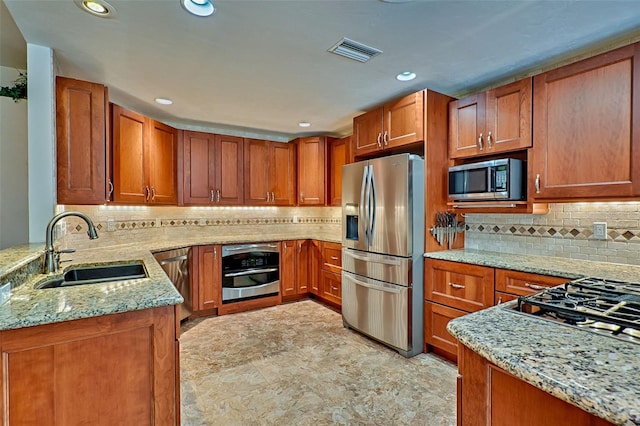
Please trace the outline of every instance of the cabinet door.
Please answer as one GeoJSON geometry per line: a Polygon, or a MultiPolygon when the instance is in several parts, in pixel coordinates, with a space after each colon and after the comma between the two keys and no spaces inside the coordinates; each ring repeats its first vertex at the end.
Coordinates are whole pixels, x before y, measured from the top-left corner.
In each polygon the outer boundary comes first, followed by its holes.
{"type": "Polygon", "coordinates": [[[325,205],[325,180],[326,164],[325,160],[326,142],[324,137],[307,137],[298,139],[297,144],[298,196],[298,205],[325,205]]]}
{"type": "Polygon", "coordinates": [[[150,167],[150,178],[149,182],[151,190],[151,202],[157,204],[177,204],[177,145],[178,133],[176,129],[154,120],[148,120],[150,126],[148,144],[149,146],[148,151],[150,167]]]}
{"type": "Polygon", "coordinates": [[[216,158],[215,147],[215,135],[207,133],[185,131],[183,137],[183,168],[184,180],[183,199],[185,205],[207,205],[212,204],[215,200],[215,169],[214,167],[216,158]]]}
{"type": "Polygon", "coordinates": [[[106,104],[107,100],[105,87],[99,84],[60,77],[56,77],[56,117],[57,199],[58,204],[103,204],[107,199],[107,175],[106,104]]]}
{"type": "Polygon", "coordinates": [[[282,296],[292,296],[297,294],[296,287],[296,256],[297,248],[295,240],[287,240],[281,242],[280,263],[280,285],[282,296]]]}
{"type": "Polygon", "coordinates": [[[384,105],[383,110],[384,115],[383,144],[383,148],[391,148],[418,142],[424,140],[424,93],[421,91],[409,95],[391,103],[384,105]]]}
{"type": "Polygon", "coordinates": [[[431,301],[468,312],[474,312],[492,306],[494,298],[494,269],[489,267],[431,259],[427,259],[425,263],[425,298],[431,301]]]}
{"type": "Polygon", "coordinates": [[[532,78],[528,78],[488,91],[486,96],[485,149],[490,152],[502,152],[530,148],[532,144],[532,78]]]}
{"type": "Polygon", "coordinates": [[[485,93],[481,93],[457,100],[453,101],[449,103],[449,158],[459,158],[478,155],[485,153],[485,135],[483,134],[485,122],[485,93]]]}
{"type": "Polygon", "coordinates": [[[320,286],[320,271],[322,263],[322,259],[320,247],[321,243],[320,241],[313,240],[309,240],[308,259],[308,278],[309,292],[316,295],[321,295],[320,286]]]}
{"type": "Polygon", "coordinates": [[[533,175],[530,179],[530,191],[536,199],[576,199],[626,197],[640,194],[640,44],[634,44],[539,75],[534,78],[534,128],[533,175]]]}
{"type": "Polygon", "coordinates": [[[310,260],[310,254],[311,240],[296,240],[296,294],[304,294],[310,292],[310,271],[311,271],[309,262],[310,260]]]}
{"type": "Polygon", "coordinates": [[[221,303],[222,272],[221,263],[221,245],[212,245],[208,246],[198,246],[198,310],[207,310],[219,307],[221,303]]]}
{"type": "Polygon", "coordinates": [[[286,206],[291,206],[295,205],[296,195],[296,170],[295,145],[293,144],[272,142],[271,144],[271,156],[269,162],[270,171],[269,176],[269,181],[271,186],[270,191],[272,193],[271,204],[286,206]]]}
{"type": "Polygon", "coordinates": [[[219,205],[242,205],[244,201],[243,174],[244,172],[244,157],[243,153],[244,139],[240,137],[229,136],[225,135],[215,135],[216,147],[215,168],[214,166],[215,178],[214,193],[215,203],[219,205]]]}
{"type": "Polygon", "coordinates": [[[361,115],[353,119],[353,132],[352,141],[353,155],[357,156],[370,153],[382,148],[383,116],[383,111],[381,107],[361,115]]]}
{"type": "Polygon", "coordinates": [[[330,272],[323,270],[321,273],[321,282],[322,297],[325,299],[338,305],[341,305],[341,275],[336,273],[330,272]]]}
{"type": "Polygon", "coordinates": [[[265,205],[270,203],[269,170],[269,142],[263,140],[251,139],[245,139],[244,146],[244,159],[245,163],[244,172],[244,195],[246,204],[255,205],[265,205]]]}
{"type": "Polygon", "coordinates": [[[342,200],[342,166],[349,162],[349,149],[351,137],[347,137],[340,139],[333,139],[329,144],[328,177],[328,203],[333,206],[341,206],[342,200]]]}
{"type": "Polygon", "coordinates": [[[145,161],[146,153],[145,139],[149,130],[145,122],[145,116],[113,104],[112,108],[113,166],[114,202],[125,203],[135,203],[142,204],[147,202],[150,197],[148,161],[145,161]]]}
{"type": "Polygon", "coordinates": [[[457,359],[457,341],[446,329],[448,322],[452,319],[466,315],[466,312],[456,309],[430,302],[425,302],[424,307],[424,322],[425,332],[424,336],[426,344],[445,352],[452,359],[457,359]]]}

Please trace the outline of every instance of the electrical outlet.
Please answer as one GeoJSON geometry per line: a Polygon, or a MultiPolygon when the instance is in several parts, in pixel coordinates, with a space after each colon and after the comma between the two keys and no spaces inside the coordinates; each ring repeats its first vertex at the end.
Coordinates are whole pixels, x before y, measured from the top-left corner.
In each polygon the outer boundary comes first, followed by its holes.
{"type": "Polygon", "coordinates": [[[595,239],[606,240],[607,238],[607,223],[605,222],[594,222],[593,225],[593,238],[595,239]]]}
{"type": "Polygon", "coordinates": [[[292,219],[293,224],[294,223],[298,223],[298,216],[294,215],[292,219]]]}
{"type": "Polygon", "coordinates": [[[107,218],[107,230],[108,232],[112,232],[115,231],[115,221],[113,218],[109,218],[108,220],[107,218]]]}

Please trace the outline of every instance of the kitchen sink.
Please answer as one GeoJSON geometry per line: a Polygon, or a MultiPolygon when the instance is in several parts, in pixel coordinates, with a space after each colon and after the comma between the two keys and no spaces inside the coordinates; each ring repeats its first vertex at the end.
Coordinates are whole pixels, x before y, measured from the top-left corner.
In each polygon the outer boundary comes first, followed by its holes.
{"type": "Polygon", "coordinates": [[[135,262],[137,263],[121,264],[98,265],[85,267],[75,267],[65,272],[63,276],[59,276],[48,278],[36,284],[35,288],[40,289],[44,289],[83,285],[144,278],[149,277],[142,262],[135,262]]]}

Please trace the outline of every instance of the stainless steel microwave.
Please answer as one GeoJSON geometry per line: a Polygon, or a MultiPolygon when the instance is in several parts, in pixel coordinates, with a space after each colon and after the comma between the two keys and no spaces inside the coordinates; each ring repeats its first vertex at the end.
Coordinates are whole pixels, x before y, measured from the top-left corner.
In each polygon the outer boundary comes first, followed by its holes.
{"type": "Polygon", "coordinates": [[[467,164],[450,167],[448,172],[449,190],[449,200],[460,201],[503,200],[526,200],[526,162],[516,159],[506,158],[467,164]]]}

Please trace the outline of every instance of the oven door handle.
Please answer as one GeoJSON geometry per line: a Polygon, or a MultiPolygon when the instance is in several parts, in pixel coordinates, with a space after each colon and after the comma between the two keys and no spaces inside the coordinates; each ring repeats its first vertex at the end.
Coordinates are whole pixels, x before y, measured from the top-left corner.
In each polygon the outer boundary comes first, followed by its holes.
{"type": "Polygon", "coordinates": [[[274,272],[278,271],[278,268],[266,268],[264,269],[255,269],[244,271],[224,274],[224,277],[236,277],[241,276],[250,275],[258,273],[265,273],[274,272]]]}

